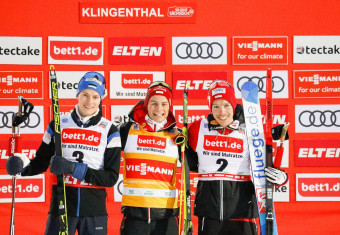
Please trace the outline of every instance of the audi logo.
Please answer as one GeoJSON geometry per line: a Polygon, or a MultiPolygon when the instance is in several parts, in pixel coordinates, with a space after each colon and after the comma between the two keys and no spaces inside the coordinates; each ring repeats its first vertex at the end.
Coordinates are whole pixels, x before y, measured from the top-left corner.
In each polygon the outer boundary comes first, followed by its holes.
{"type": "Polygon", "coordinates": [[[223,47],[220,43],[216,42],[209,43],[205,42],[199,43],[195,42],[189,43],[181,42],[183,43],[178,44],[176,48],[176,54],[179,58],[184,59],[190,58],[193,59],[197,59],[199,58],[204,59],[213,58],[211,59],[216,59],[220,58],[223,54],[224,50],[223,51],[223,47]]]}
{"type": "Polygon", "coordinates": [[[307,127],[313,126],[316,127],[322,127],[320,126],[330,127],[334,126],[336,127],[340,127],[340,110],[333,111],[329,110],[322,111],[318,110],[314,110],[316,111],[303,111],[299,116],[299,122],[302,126],[307,127]]]}
{"type": "Polygon", "coordinates": [[[118,183],[117,188],[117,190],[120,195],[122,195],[123,185],[123,180],[122,180],[118,183]]]}
{"type": "MultiPolygon", "coordinates": [[[[41,120],[40,116],[36,112],[32,111],[29,116],[28,119],[23,122],[22,125],[19,126],[22,128],[26,128],[26,127],[30,128],[34,128],[38,126],[39,125],[41,120]]],[[[12,126],[12,122],[13,116],[15,113],[11,111],[7,112],[1,112],[0,110],[0,120],[1,120],[0,124],[0,128],[11,128],[12,126]]]]}
{"type": "MultiPolygon", "coordinates": [[[[259,91],[260,92],[264,93],[266,92],[264,82],[266,78],[266,76],[260,77],[256,76],[250,77],[242,76],[237,82],[237,88],[240,92],[243,84],[248,81],[252,81],[257,84],[259,91]]],[[[273,88],[273,93],[278,93],[282,91],[285,87],[285,85],[284,81],[281,77],[277,76],[273,76],[272,78],[273,84],[272,82],[273,88]]]]}

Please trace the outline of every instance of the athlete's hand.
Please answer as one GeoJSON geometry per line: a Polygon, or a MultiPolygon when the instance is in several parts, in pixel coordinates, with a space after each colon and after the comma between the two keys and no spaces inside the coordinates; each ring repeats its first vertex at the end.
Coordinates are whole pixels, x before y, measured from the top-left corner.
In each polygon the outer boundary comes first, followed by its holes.
{"type": "Polygon", "coordinates": [[[270,182],[274,184],[281,185],[283,185],[288,179],[288,175],[283,171],[277,168],[270,167],[266,167],[265,170],[266,179],[270,182]]]}
{"type": "Polygon", "coordinates": [[[70,174],[75,178],[81,181],[84,180],[87,170],[88,167],[87,164],[76,162],[72,162],[68,160],[61,156],[53,156],[51,160],[50,165],[50,169],[51,173],[58,175],[65,174],[70,174]]]}
{"type": "Polygon", "coordinates": [[[30,163],[30,161],[26,156],[26,155],[19,153],[15,153],[13,156],[9,157],[7,161],[6,162],[6,169],[8,174],[11,175],[15,175],[21,173],[26,166],[30,163]]]}
{"type": "Polygon", "coordinates": [[[75,166],[75,163],[68,160],[61,156],[53,156],[50,163],[50,172],[57,175],[68,174],[73,174],[75,166]]]}

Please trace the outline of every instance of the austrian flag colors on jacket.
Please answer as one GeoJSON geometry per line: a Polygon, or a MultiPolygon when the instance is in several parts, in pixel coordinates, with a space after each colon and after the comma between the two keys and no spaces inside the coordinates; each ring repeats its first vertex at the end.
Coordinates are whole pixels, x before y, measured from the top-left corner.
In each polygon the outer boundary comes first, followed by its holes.
{"type": "Polygon", "coordinates": [[[171,140],[177,133],[161,132],[149,132],[143,129],[137,124],[133,124],[130,129],[124,151],[125,159],[124,184],[122,205],[126,206],[162,208],[177,208],[177,198],[175,177],[178,155],[178,148],[171,140]]]}

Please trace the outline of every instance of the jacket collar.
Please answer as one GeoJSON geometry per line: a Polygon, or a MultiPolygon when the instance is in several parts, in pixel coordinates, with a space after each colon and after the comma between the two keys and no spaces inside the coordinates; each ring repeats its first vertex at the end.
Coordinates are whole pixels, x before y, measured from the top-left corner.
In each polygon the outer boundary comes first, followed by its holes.
{"type": "Polygon", "coordinates": [[[225,127],[220,126],[217,120],[216,121],[212,114],[213,113],[210,113],[207,118],[208,122],[208,125],[209,131],[214,130],[218,131],[220,134],[227,135],[234,131],[235,130],[239,130],[239,122],[238,120],[234,120],[229,126],[225,127]]]}
{"type": "MultiPolygon", "coordinates": [[[[155,132],[154,127],[148,123],[151,122],[146,118],[148,115],[144,105],[144,101],[139,101],[132,109],[128,115],[131,120],[139,124],[144,130],[152,132],[155,132]]],[[[163,127],[155,131],[167,131],[172,128],[175,127],[176,123],[175,118],[172,112],[170,111],[169,110],[169,114],[163,127]]]]}

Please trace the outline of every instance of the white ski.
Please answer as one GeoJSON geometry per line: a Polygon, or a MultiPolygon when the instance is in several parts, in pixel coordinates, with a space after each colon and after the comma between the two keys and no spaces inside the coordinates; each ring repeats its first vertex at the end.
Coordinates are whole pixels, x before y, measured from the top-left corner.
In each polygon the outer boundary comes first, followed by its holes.
{"type": "MultiPolygon", "coordinates": [[[[242,85],[241,90],[246,127],[246,131],[248,139],[249,150],[250,154],[252,170],[252,178],[255,189],[256,196],[257,200],[258,208],[261,231],[261,235],[266,235],[266,179],[264,169],[266,166],[266,145],[265,141],[263,125],[261,117],[261,109],[258,94],[258,87],[254,82],[248,81],[242,85]]],[[[277,228],[275,214],[274,212],[273,227],[273,235],[277,235],[277,228]]]]}

